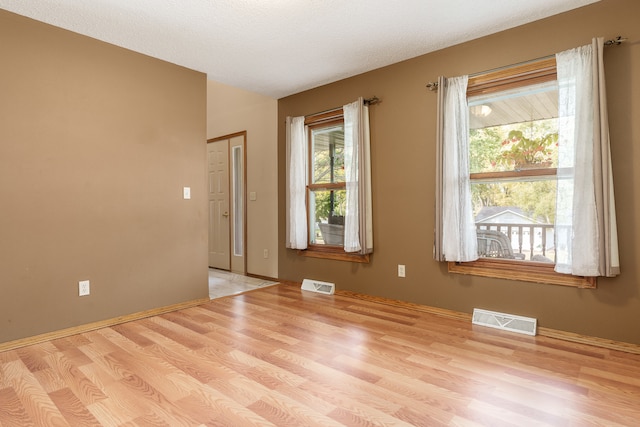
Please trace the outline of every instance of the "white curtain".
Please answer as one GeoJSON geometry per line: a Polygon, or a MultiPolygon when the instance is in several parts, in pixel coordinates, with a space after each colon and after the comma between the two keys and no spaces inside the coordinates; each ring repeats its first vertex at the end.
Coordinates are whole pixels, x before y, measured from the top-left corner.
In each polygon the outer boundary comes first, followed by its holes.
{"type": "Polygon", "coordinates": [[[356,252],[364,254],[373,252],[372,212],[371,189],[369,120],[368,107],[364,104],[364,100],[361,96],[357,101],[343,106],[344,118],[344,155],[346,190],[346,206],[344,236],[344,252],[356,252]]]}
{"type": "Polygon", "coordinates": [[[293,249],[307,249],[307,233],[306,188],[308,180],[307,153],[308,149],[307,136],[304,117],[287,117],[286,122],[286,221],[286,247],[293,249]]]}
{"type": "Polygon", "coordinates": [[[591,44],[556,54],[559,91],[559,150],[556,225],[556,248],[557,260],[555,271],[562,273],[583,276],[616,276],[620,270],[618,253],[617,232],[611,163],[603,59],[603,38],[593,39],[591,44]]]}
{"type": "Polygon", "coordinates": [[[439,77],[438,96],[437,152],[436,179],[436,211],[434,253],[434,258],[441,261],[473,261],[478,259],[476,229],[474,221],[471,202],[469,160],[469,126],[468,107],[466,94],[468,81],[468,76],[447,78],[439,77]]]}

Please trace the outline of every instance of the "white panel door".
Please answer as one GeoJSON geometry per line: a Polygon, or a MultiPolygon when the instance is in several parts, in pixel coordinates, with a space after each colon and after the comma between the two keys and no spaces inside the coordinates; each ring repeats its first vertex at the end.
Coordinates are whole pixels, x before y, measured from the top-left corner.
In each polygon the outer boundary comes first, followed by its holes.
{"type": "Polygon", "coordinates": [[[229,194],[229,140],[221,140],[207,144],[208,168],[208,189],[209,211],[209,266],[215,268],[226,270],[230,270],[230,217],[229,194]]]}

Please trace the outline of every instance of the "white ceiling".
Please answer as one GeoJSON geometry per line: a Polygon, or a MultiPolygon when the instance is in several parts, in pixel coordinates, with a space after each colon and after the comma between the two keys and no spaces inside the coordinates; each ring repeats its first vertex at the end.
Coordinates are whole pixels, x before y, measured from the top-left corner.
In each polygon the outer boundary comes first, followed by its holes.
{"type": "Polygon", "coordinates": [[[471,129],[478,129],[516,123],[522,123],[554,118],[558,118],[558,88],[557,81],[550,81],[489,94],[473,96],[469,100],[470,111],[469,118],[469,125],[471,129]]]}
{"type": "Polygon", "coordinates": [[[212,80],[276,98],[282,97],[427,53],[593,3],[598,0],[297,0],[0,0],[0,8],[205,73],[212,80]]]}

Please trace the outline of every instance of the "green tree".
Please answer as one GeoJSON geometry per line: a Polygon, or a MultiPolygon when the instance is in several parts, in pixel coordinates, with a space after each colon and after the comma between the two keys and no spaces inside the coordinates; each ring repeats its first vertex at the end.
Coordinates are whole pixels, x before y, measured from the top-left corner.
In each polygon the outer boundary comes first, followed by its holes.
{"type": "MultiPolygon", "coordinates": [[[[527,122],[470,130],[470,153],[469,160],[471,173],[491,172],[513,170],[513,162],[502,161],[502,154],[513,149],[514,138],[527,144],[527,148],[536,149],[535,140],[543,141],[543,147],[545,159],[551,158],[552,164],[557,164],[557,121],[552,119],[527,122]],[[509,144],[503,143],[510,140],[509,144]]],[[[484,206],[515,206],[521,208],[529,217],[552,224],[555,218],[555,206],[556,184],[555,180],[539,180],[541,181],[491,182],[472,183],[471,189],[474,214],[477,214],[484,206]]]]}
{"type": "Polygon", "coordinates": [[[491,128],[475,129],[470,130],[470,140],[469,138],[470,152],[469,157],[471,173],[484,172],[494,170],[497,165],[496,160],[498,159],[502,144],[503,139],[503,132],[501,127],[489,127],[491,128]]]}
{"type": "Polygon", "coordinates": [[[545,181],[525,182],[521,182],[513,183],[513,189],[512,196],[513,206],[517,206],[524,210],[531,218],[547,223],[552,223],[555,221],[556,193],[556,184],[555,180],[543,180],[545,181]]]}
{"type": "Polygon", "coordinates": [[[330,216],[344,216],[346,211],[346,190],[321,190],[313,192],[315,196],[315,222],[328,222],[330,216]]]}
{"type": "MultiPolygon", "coordinates": [[[[343,131],[341,127],[335,127],[327,131],[314,133],[313,156],[313,184],[326,183],[339,183],[345,181],[343,131]]],[[[313,192],[315,199],[315,222],[333,222],[334,217],[339,216],[344,216],[346,197],[344,190],[317,190],[313,192]]]]}

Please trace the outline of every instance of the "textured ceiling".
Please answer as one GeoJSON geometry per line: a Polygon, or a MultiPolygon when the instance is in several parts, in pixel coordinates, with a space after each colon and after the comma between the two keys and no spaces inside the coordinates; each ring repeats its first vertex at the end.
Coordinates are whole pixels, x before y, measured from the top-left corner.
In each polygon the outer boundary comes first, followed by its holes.
{"type": "Polygon", "coordinates": [[[325,0],[0,0],[0,8],[205,73],[209,79],[276,98],[282,97],[384,66],[599,1],[593,0],[325,0]]]}

